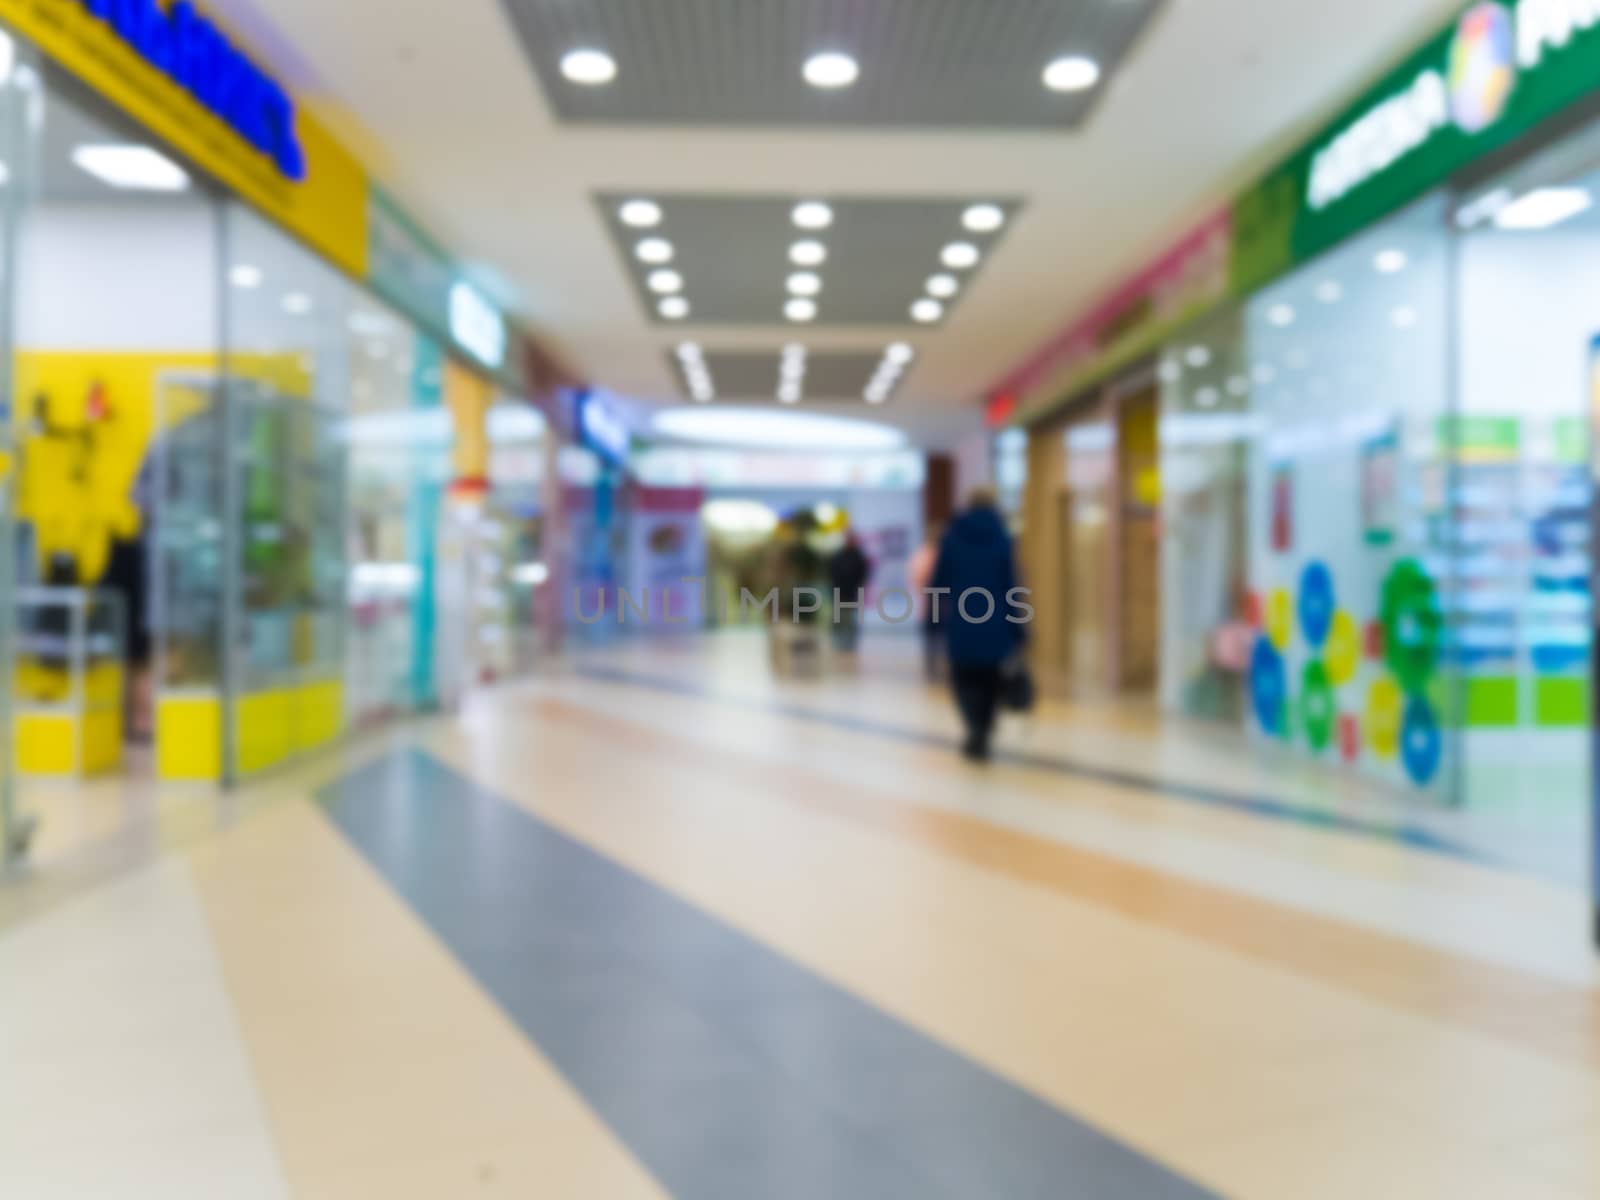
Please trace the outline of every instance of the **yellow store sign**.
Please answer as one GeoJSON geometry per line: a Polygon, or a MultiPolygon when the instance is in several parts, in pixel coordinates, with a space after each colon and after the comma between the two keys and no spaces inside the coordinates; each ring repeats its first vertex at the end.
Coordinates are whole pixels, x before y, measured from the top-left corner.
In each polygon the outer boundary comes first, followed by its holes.
{"type": "Polygon", "coordinates": [[[0,0],[0,20],[191,160],[353,276],[366,277],[368,181],[359,165],[316,120],[297,109],[291,97],[189,0],[0,0]]]}

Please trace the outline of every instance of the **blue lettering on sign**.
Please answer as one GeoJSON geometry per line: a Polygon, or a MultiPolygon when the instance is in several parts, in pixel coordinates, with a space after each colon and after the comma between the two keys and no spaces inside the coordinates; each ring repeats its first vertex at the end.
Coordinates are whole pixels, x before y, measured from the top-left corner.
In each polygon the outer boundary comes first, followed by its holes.
{"type": "Polygon", "coordinates": [[[214,24],[197,12],[190,0],[177,0],[165,11],[158,0],[81,0],[88,13],[102,21],[153,66],[170,77],[256,149],[272,160],[280,174],[297,183],[305,178],[305,157],[297,136],[295,106],[283,88],[240,52],[214,24]]]}

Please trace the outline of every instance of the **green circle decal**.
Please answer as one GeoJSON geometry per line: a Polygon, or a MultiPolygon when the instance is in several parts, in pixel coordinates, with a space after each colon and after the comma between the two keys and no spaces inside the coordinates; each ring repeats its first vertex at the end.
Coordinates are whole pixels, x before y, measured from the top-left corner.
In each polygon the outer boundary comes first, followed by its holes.
{"type": "Polygon", "coordinates": [[[1382,588],[1381,612],[1386,662],[1408,695],[1417,695],[1425,690],[1437,667],[1440,655],[1443,627],[1435,583],[1422,566],[1413,559],[1406,559],[1395,564],[1382,588]]]}
{"type": "Polygon", "coordinates": [[[1321,752],[1331,745],[1338,718],[1338,705],[1326,666],[1321,660],[1312,660],[1305,668],[1302,681],[1301,712],[1302,722],[1308,741],[1314,750],[1321,752]]]}

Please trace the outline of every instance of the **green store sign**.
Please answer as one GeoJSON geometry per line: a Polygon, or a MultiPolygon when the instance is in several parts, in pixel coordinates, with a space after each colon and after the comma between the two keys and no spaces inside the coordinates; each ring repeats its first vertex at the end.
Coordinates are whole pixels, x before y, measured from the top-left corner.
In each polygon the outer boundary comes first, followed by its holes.
{"type": "Polygon", "coordinates": [[[1507,145],[1600,86],[1600,0],[1482,0],[1468,8],[1455,23],[1388,74],[1319,135],[1235,201],[1233,284],[1242,293],[1253,289],[1426,194],[1472,160],[1507,145]]]}

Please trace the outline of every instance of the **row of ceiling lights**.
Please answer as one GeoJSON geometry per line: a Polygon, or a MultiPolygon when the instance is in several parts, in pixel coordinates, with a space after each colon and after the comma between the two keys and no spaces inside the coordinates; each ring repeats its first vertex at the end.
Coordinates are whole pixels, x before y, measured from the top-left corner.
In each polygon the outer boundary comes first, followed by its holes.
{"type": "MultiPolygon", "coordinates": [[[[642,238],[635,246],[633,251],[641,263],[653,268],[646,278],[647,287],[657,296],[657,312],[664,320],[679,321],[686,319],[691,313],[690,303],[682,294],[684,281],[680,272],[668,266],[676,258],[676,249],[670,240],[657,234],[642,238]]],[[[652,230],[660,226],[663,216],[660,206],[652,200],[636,199],[625,202],[619,209],[619,219],[633,229],[652,230]]]]}
{"type": "MultiPolygon", "coordinates": [[[[801,76],[809,85],[821,90],[839,90],[854,85],[861,76],[860,64],[853,56],[839,51],[822,51],[812,55],[801,65],[801,76]]],[[[1058,93],[1077,93],[1093,88],[1101,79],[1101,69],[1097,61],[1087,56],[1072,54],[1053,59],[1043,69],[1041,78],[1045,88],[1058,93]]],[[[560,60],[561,73],[571,82],[584,86],[602,86],[613,82],[618,74],[618,64],[611,54],[596,47],[579,47],[568,51],[560,60]]]]}
{"type": "MultiPolygon", "coordinates": [[[[804,269],[791,272],[786,281],[788,296],[783,312],[792,323],[808,323],[816,319],[823,281],[816,269],[828,261],[828,245],[812,235],[793,242],[789,251],[790,264],[804,269]]],[[[676,248],[667,238],[653,234],[640,239],[634,246],[635,257],[653,269],[645,280],[650,290],[662,297],[657,304],[659,315],[668,320],[684,320],[691,311],[688,300],[678,294],[684,288],[681,273],[666,266],[676,257],[676,248]]],[[[912,305],[912,319],[931,324],[943,318],[946,302],[957,294],[961,284],[955,275],[944,271],[928,278],[925,295],[912,305]]],[[[637,230],[655,230],[663,220],[662,208],[655,201],[641,198],[624,201],[617,213],[623,224],[637,230]]],[[[833,209],[822,201],[802,201],[790,213],[794,226],[804,233],[817,234],[831,227],[834,221],[833,209]]],[[[1006,211],[997,204],[982,203],[969,206],[962,218],[963,227],[971,233],[990,234],[1004,227],[1006,211]]],[[[954,241],[943,248],[940,259],[949,272],[971,270],[981,261],[981,249],[969,241],[954,241]]]]}
{"type": "Polygon", "coordinates": [[[864,393],[865,400],[871,404],[884,404],[893,392],[901,376],[915,357],[915,351],[908,343],[898,342],[888,347],[864,393]]]}
{"type": "Polygon", "coordinates": [[[715,387],[704,359],[702,348],[697,343],[685,342],[678,347],[677,356],[693,399],[699,403],[708,403],[716,397],[715,387]]]}
{"type": "MultiPolygon", "coordinates": [[[[925,324],[934,324],[944,317],[947,304],[960,290],[960,279],[952,272],[972,270],[980,262],[982,253],[978,246],[968,240],[948,243],[941,251],[941,263],[946,270],[930,276],[925,285],[925,294],[912,303],[910,314],[915,321],[925,324]]],[[[963,214],[963,227],[970,232],[988,234],[997,231],[1005,224],[1006,213],[999,205],[982,203],[969,207],[963,214]]]]}

